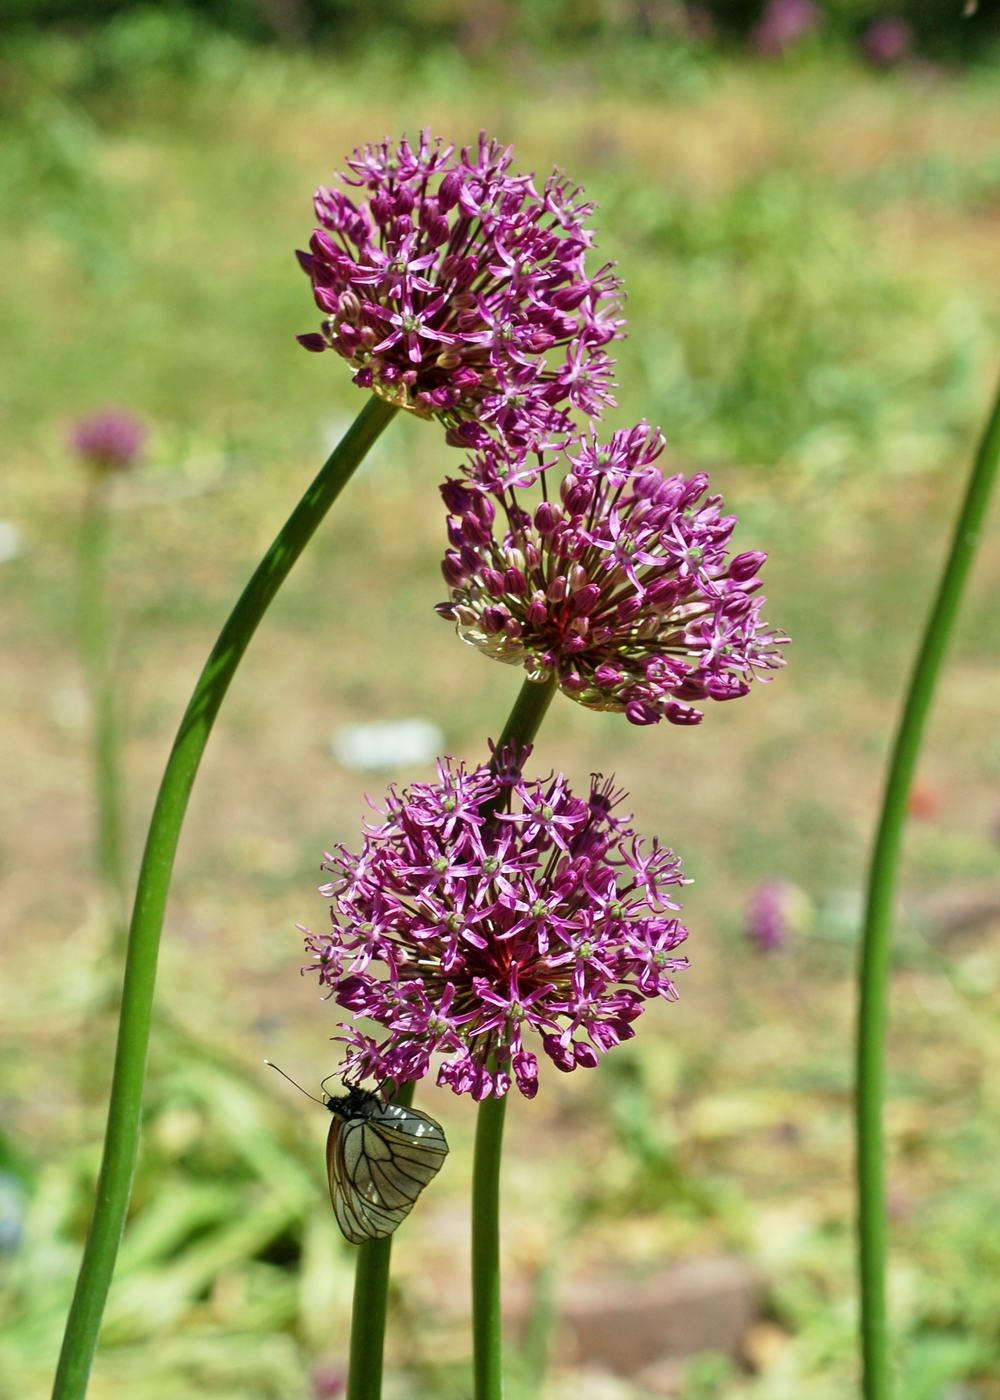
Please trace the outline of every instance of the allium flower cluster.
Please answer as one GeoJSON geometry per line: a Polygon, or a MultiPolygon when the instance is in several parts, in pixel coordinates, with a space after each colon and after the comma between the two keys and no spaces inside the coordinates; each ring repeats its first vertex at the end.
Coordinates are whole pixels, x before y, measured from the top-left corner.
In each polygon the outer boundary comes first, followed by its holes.
{"type": "Polygon", "coordinates": [[[452,592],[437,611],[456,623],[459,636],[498,660],[523,666],[530,679],[541,681],[555,674],[560,690],[590,709],[623,711],[634,724],[698,724],[704,715],[693,703],[744,696],[758,675],[783,664],[780,647],[788,638],[761,623],[758,571],[767,556],[758,551],[728,554],[736,517],[722,513],[720,496],[711,493],[707,475],[665,475],[655,464],[664,444],[661,434],[643,422],[601,444],[592,436],[579,437],[565,452],[569,468],[551,499],[542,460],[494,446],[471,460],[464,482],[449,480],[441,490],[448,508],[450,545],[441,568],[452,592]],[[517,494],[538,479],[544,499],[529,512],[517,494]]]}
{"type": "Polygon", "coordinates": [[[751,32],[750,39],[752,45],[762,54],[779,57],[815,30],[822,23],[822,14],[814,0],[769,0],[758,23],[751,32]]]}
{"type": "Polygon", "coordinates": [[[584,262],[595,236],[585,223],[594,206],[558,171],[538,188],[533,175],[511,173],[511,151],[481,135],[477,149],[455,150],[423,132],[415,148],[405,139],[357,149],[339,179],[359,194],[321,186],[313,199],[319,226],[299,260],[312,281],[316,303],[324,314],[321,332],[298,336],[308,350],[334,349],[356,368],[353,382],[421,416],[445,422],[452,445],[475,446],[490,438],[485,424],[512,443],[540,444],[568,431],[570,409],[597,417],[610,402],[612,362],[603,348],[620,333],[618,281],[607,264],[589,276],[584,262]]]}
{"type": "Polygon", "coordinates": [[[873,63],[881,67],[889,67],[899,63],[910,56],[913,46],[913,32],[907,21],[895,16],[884,16],[872,22],[863,35],[862,46],[865,56],[873,63]]]}
{"type": "Polygon", "coordinates": [[[679,862],[670,851],[640,840],[615,811],[623,795],[595,776],[587,798],[576,797],[561,774],[527,781],[506,761],[469,771],[447,759],[438,763],[438,781],[388,793],[381,824],[368,827],[360,854],[339,846],[324,866],[334,877],[320,890],[332,900],[330,930],[306,936],[314,967],[340,1007],[375,1021],[387,1033],[379,1040],[348,1027],[346,1077],[409,1080],[426,1075],[432,1055],[445,1054],[436,1081],[477,1099],[506,1093],[513,1081],[527,1098],[537,1091],[538,1061],[524,1037],[534,1031],[548,1056],[561,1071],[596,1065],[601,1053],[634,1034],[632,1025],[649,998],[677,999],[671,974],[688,963],[675,952],[687,935],[670,895],[683,881],[679,862]]]}
{"type": "Polygon", "coordinates": [[[133,464],[146,440],[147,430],[142,422],[125,410],[108,408],[76,421],[71,428],[69,436],[70,444],[84,462],[98,471],[109,472],[125,470],[133,464]]]}
{"type": "Polygon", "coordinates": [[[748,903],[746,913],[746,932],[751,943],[762,953],[771,953],[783,949],[794,934],[801,932],[809,914],[809,899],[801,889],[785,880],[775,879],[763,882],[756,888],[748,903]]]}

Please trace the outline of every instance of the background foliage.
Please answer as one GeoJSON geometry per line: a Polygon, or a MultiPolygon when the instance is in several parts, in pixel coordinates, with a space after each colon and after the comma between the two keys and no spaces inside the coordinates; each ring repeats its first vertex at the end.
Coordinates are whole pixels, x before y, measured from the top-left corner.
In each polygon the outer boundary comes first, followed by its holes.
{"type": "MultiPolygon", "coordinates": [[[[456,43],[472,55],[501,39],[505,44],[566,45],[585,51],[591,45],[643,43],[705,35],[705,16],[718,31],[710,36],[731,44],[752,31],[766,8],[767,0],[701,0],[698,4],[677,0],[429,0],[383,0],[377,5],[360,5],[354,0],[203,0],[196,4],[176,0],[171,5],[150,7],[175,23],[187,18],[202,20],[226,32],[250,41],[361,46],[369,43],[404,42],[414,34],[438,44],[456,43]]],[[[816,0],[818,22],[832,35],[846,42],[860,34],[865,26],[888,12],[906,20],[914,29],[922,50],[928,57],[983,59],[983,46],[995,42],[1000,21],[999,0],[978,0],[974,7],[955,0],[816,0]]],[[[28,26],[52,25],[79,31],[136,10],[133,0],[8,0],[11,18],[28,26]]]]}

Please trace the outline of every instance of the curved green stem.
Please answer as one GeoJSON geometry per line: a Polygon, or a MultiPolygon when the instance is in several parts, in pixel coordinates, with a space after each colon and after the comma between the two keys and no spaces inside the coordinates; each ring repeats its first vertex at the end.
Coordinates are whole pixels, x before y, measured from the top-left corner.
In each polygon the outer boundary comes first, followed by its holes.
{"type": "Polygon", "coordinates": [[[858,1202],[860,1313],[864,1400],[888,1400],[891,1390],[885,1290],[887,1247],[883,1113],[891,923],[896,879],[909,794],[935,687],[979,537],[1000,460],[1000,396],[999,392],[974,463],[953,536],[952,544],[915,663],[889,763],[879,823],[871,857],[860,962],[856,1054],[856,1167],[858,1202]]]}
{"type": "Polygon", "coordinates": [[[112,948],[120,954],[124,947],[126,916],[126,894],[121,811],[121,790],[115,690],[111,672],[109,638],[110,629],[106,593],[106,567],[110,534],[109,493],[112,483],[108,476],[93,474],[89,480],[80,522],[77,610],[77,632],[89,703],[95,804],[95,856],[107,916],[112,930],[112,948]]]}
{"type": "Polygon", "coordinates": [[[281,585],[339,493],[397,409],[372,396],[313,481],[256,570],[219,635],[188,704],[164,772],[151,820],[139,876],[128,942],[121,1011],[102,1162],[97,1187],[94,1212],[69,1315],[53,1391],[53,1400],[78,1400],[85,1395],[95,1346],[125,1219],[137,1153],[145,1071],[159,942],[174,858],[189,797],[212,726],[237,667],[259,623],[281,585]]]}
{"type": "MultiPolygon", "coordinates": [[[[353,1299],[350,1350],[346,1400],[380,1400],[381,1395],[387,1301],[392,1239],[392,1234],[384,1239],[368,1241],[358,1247],[353,1299]]],[[[402,1085],[394,1101],[407,1106],[412,1104],[416,1081],[410,1081],[402,1085]]]]}
{"type": "MultiPolygon", "coordinates": [[[[506,1097],[488,1097],[480,1103],[477,1116],[472,1187],[472,1289],[474,1400],[502,1400],[503,1384],[500,1269],[500,1235],[499,1212],[500,1170],[506,1097]]],[[[555,692],[555,678],[541,683],[525,681],[495,748],[497,755],[507,743],[532,744],[555,692]]]]}

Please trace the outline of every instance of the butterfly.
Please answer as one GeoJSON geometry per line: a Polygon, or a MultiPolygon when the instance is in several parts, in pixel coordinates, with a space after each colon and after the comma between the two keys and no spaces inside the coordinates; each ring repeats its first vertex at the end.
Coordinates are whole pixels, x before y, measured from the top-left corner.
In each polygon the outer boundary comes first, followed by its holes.
{"type": "Polygon", "coordinates": [[[340,1098],[325,1093],[321,1102],[333,1115],[327,1139],[326,1162],[331,1202],[340,1230],[350,1242],[358,1244],[390,1236],[410,1211],[420,1193],[439,1170],[449,1150],[442,1127],[418,1109],[384,1100],[378,1094],[350,1085],[340,1098]]]}

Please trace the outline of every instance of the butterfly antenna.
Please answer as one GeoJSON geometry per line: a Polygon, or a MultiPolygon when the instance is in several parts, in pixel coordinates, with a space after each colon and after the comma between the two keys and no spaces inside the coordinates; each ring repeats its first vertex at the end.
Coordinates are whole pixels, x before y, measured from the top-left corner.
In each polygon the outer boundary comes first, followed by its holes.
{"type": "Polygon", "coordinates": [[[326,1107],[326,1104],[315,1096],[309,1093],[283,1070],[271,1061],[265,1059],[264,1063],[275,1070],[307,1097],[320,1104],[320,1106],[326,1107]]]}

